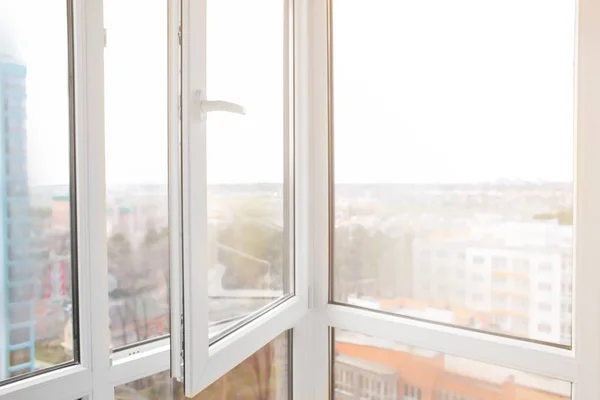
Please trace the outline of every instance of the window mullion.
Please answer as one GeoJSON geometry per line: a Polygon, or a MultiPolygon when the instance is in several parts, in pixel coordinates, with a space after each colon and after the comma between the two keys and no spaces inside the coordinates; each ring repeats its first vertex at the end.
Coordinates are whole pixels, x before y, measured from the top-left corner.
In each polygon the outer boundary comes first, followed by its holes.
{"type": "Polygon", "coordinates": [[[466,330],[460,328],[438,325],[434,323],[418,321],[399,316],[357,308],[332,304],[328,306],[324,316],[330,325],[336,329],[348,331],[399,343],[416,348],[421,348],[504,367],[527,372],[565,381],[572,381],[578,378],[578,363],[571,351],[513,338],[503,337],[482,332],[466,330]]]}
{"type": "Polygon", "coordinates": [[[112,398],[113,391],[108,380],[109,356],[108,279],[106,257],[106,222],[104,129],[104,53],[103,0],[75,0],[74,5],[75,31],[75,92],[77,188],[78,242],[80,336],[81,362],[83,366],[93,371],[91,398],[104,400],[112,398]]]}
{"type": "Polygon", "coordinates": [[[200,385],[198,378],[207,361],[208,353],[208,277],[206,271],[200,270],[208,258],[207,195],[207,183],[206,124],[197,115],[198,97],[206,87],[206,19],[207,6],[206,0],[183,0],[182,5],[182,22],[181,106],[182,186],[182,211],[183,271],[182,275],[184,307],[183,312],[185,345],[183,350],[185,363],[184,382],[186,394],[195,393],[200,385]]]}
{"type": "MultiPolygon", "coordinates": [[[[313,160],[316,155],[312,146],[317,143],[312,139],[318,135],[311,125],[311,116],[314,107],[319,107],[313,103],[315,95],[311,83],[311,64],[313,52],[310,41],[316,21],[311,19],[311,2],[307,0],[294,0],[294,52],[295,132],[296,212],[296,294],[303,297],[309,313],[293,329],[291,348],[292,355],[291,382],[292,399],[326,398],[326,388],[319,397],[317,388],[327,383],[327,359],[319,356],[324,343],[327,347],[326,328],[318,325],[310,309],[314,302],[314,265],[324,265],[316,263],[316,239],[313,235],[326,234],[326,232],[317,233],[318,220],[314,211],[319,208],[319,204],[326,206],[326,200],[320,203],[315,195],[313,174],[313,160]],[[319,342],[318,332],[322,332],[324,328],[325,334],[323,343],[319,342]],[[324,375],[318,372],[325,371],[324,375]]],[[[325,217],[321,221],[326,222],[325,217]]]]}
{"type": "Polygon", "coordinates": [[[330,239],[329,235],[330,167],[329,119],[328,22],[329,1],[325,0],[307,1],[306,31],[301,35],[307,39],[307,79],[305,83],[308,92],[307,113],[299,115],[305,117],[308,122],[310,156],[309,160],[310,198],[309,218],[310,222],[310,251],[309,306],[312,310],[298,330],[304,335],[298,338],[298,352],[302,350],[302,338],[309,343],[310,351],[304,356],[310,383],[312,381],[310,397],[315,399],[328,398],[330,393],[330,370],[331,362],[329,330],[329,322],[317,311],[326,307],[329,300],[329,279],[330,239]]]}
{"type": "Polygon", "coordinates": [[[576,93],[575,103],[576,161],[575,267],[574,282],[574,347],[579,366],[577,379],[574,384],[574,400],[582,400],[600,398],[600,380],[597,375],[600,368],[600,304],[598,286],[600,271],[597,264],[600,259],[600,247],[597,242],[600,235],[600,213],[598,207],[600,203],[600,186],[597,181],[600,174],[600,159],[597,154],[600,147],[600,115],[597,108],[600,103],[600,60],[598,56],[600,43],[600,4],[590,0],[578,1],[577,18],[576,93]]]}

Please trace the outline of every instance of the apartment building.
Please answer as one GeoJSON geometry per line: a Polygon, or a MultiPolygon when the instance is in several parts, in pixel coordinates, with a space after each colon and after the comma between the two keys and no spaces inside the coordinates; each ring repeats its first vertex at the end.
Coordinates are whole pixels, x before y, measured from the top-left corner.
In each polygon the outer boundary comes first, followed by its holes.
{"type": "MultiPolygon", "coordinates": [[[[0,321],[6,321],[0,325],[0,370],[0,380],[33,370],[35,357],[35,320],[33,299],[35,282],[31,236],[30,231],[31,224],[27,164],[26,106],[25,108],[27,70],[25,66],[6,53],[0,47],[0,188],[1,198],[0,223],[2,227],[2,239],[0,243],[0,274],[1,280],[0,295],[0,321]]],[[[1,45],[8,42],[7,38],[0,38],[1,45]]]]}
{"type": "Polygon", "coordinates": [[[490,315],[491,328],[504,332],[549,342],[570,343],[570,322],[572,253],[570,243],[572,236],[571,228],[548,222],[537,223],[503,223],[475,230],[466,236],[456,237],[430,235],[417,238],[414,242],[414,251],[415,256],[413,282],[415,298],[442,307],[456,307],[490,315]]]}
{"type": "Polygon", "coordinates": [[[336,400],[358,400],[367,398],[371,400],[564,400],[570,399],[570,388],[555,381],[530,374],[448,355],[433,351],[402,345],[386,340],[343,331],[335,334],[335,360],[333,376],[336,400]]]}

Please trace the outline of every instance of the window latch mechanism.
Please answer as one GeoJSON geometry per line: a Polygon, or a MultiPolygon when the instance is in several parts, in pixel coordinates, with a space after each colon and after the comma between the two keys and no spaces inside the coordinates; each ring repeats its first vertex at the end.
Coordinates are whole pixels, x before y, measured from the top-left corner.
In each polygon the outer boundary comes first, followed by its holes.
{"type": "Polygon", "coordinates": [[[246,110],[243,106],[236,103],[226,101],[216,100],[205,100],[203,97],[203,91],[199,90],[195,92],[194,101],[196,104],[196,109],[198,110],[199,118],[205,121],[207,112],[213,112],[217,111],[234,113],[244,115],[246,114],[246,110]]]}

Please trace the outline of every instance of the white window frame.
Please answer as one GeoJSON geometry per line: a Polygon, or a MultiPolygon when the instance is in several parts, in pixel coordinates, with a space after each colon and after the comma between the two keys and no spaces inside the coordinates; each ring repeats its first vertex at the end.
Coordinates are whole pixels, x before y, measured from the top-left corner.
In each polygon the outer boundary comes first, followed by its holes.
{"type": "Polygon", "coordinates": [[[172,362],[177,365],[183,365],[183,371],[177,366],[174,370],[183,381],[186,397],[194,396],[282,333],[295,327],[308,312],[308,242],[308,204],[310,200],[304,187],[308,186],[308,177],[305,170],[308,151],[307,137],[297,111],[302,100],[302,88],[307,86],[296,73],[297,68],[289,64],[291,60],[301,59],[302,55],[295,53],[301,43],[296,43],[298,26],[296,7],[301,1],[283,0],[285,13],[284,20],[284,66],[286,83],[284,97],[286,104],[285,124],[288,131],[286,135],[287,147],[290,153],[286,154],[286,173],[284,185],[289,185],[288,179],[293,179],[294,189],[288,199],[293,205],[293,211],[286,208],[285,213],[293,212],[292,254],[293,292],[259,315],[214,343],[210,344],[208,332],[209,298],[207,276],[204,268],[208,254],[207,225],[206,137],[207,133],[205,120],[198,115],[197,92],[206,93],[206,38],[207,0],[183,0],[181,16],[181,103],[182,127],[181,131],[182,165],[181,171],[182,193],[182,287],[175,281],[171,281],[172,315],[172,326],[176,327],[171,336],[172,362]],[[177,300],[183,296],[183,312],[176,308],[182,304],[177,300]],[[177,356],[181,354],[184,362],[177,362],[177,356]],[[183,336],[183,347],[177,342],[183,336]],[[183,327],[177,324],[181,319],[183,327]],[[294,165],[290,166],[289,157],[294,165]]]}
{"type": "MultiPolygon", "coordinates": [[[[597,375],[600,370],[600,293],[597,289],[600,273],[597,265],[600,260],[600,247],[596,242],[600,229],[600,214],[596,206],[600,200],[600,188],[596,180],[600,173],[600,159],[597,155],[600,144],[600,115],[597,111],[600,101],[600,56],[600,3],[592,0],[578,0],[576,9],[575,106],[575,238],[574,303],[579,305],[573,314],[574,336],[571,350],[556,348],[539,344],[446,326],[330,303],[330,260],[328,250],[322,245],[330,243],[328,235],[329,227],[320,226],[319,232],[312,232],[319,242],[314,280],[316,309],[313,313],[321,325],[319,343],[325,343],[330,339],[325,332],[327,328],[342,329],[396,341],[405,344],[572,382],[572,395],[574,400],[586,400],[600,398],[600,380],[597,375]]],[[[319,0],[312,3],[311,72],[311,90],[319,95],[311,98],[312,133],[319,143],[313,147],[313,153],[318,159],[313,160],[314,167],[329,174],[313,175],[313,204],[320,209],[316,212],[326,220],[330,206],[329,202],[330,143],[333,126],[331,95],[332,83],[330,79],[332,67],[329,52],[331,37],[329,28],[333,0],[319,0]]],[[[324,398],[323,393],[330,389],[326,368],[330,368],[332,359],[313,365],[317,391],[313,398],[324,398]]]]}
{"type": "Polygon", "coordinates": [[[75,146],[76,164],[71,166],[76,172],[77,240],[78,292],[74,294],[79,307],[79,364],[41,374],[0,387],[0,399],[5,400],[23,400],[35,398],[75,399],[84,398],[109,398],[111,390],[108,378],[109,361],[108,308],[108,279],[106,265],[106,239],[104,167],[104,100],[103,59],[104,37],[101,0],[73,0],[69,9],[69,27],[72,31],[69,41],[72,53],[74,77],[69,78],[74,86],[75,98],[70,101],[74,103],[75,146]]]}
{"type": "MultiPolygon", "coordinates": [[[[595,243],[600,234],[600,186],[595,182],[600,174],[600,159],[597,155],[600,144],[600,116],[597,112],[600,99],[600,2],[593,0],[579,0],[577,10],[576,101],[576,233],[574,283],[574,325],[573,350],[558,349],[537,344],[387,315],[329,303],[329,204],[328,193],[330,105],[328,98],[328,57],[330,0],[295,0],[295,48],[297,64],[295,73],[296,97],[296,292],[306,312],[280,323],[275,313],[245,326],[215,346],[199,349],[207,370],[192,385],[196,388],[205,386],[225,373],[261,345],[266,343],[288,328],[292,328],[292,392],[296,399],[324,399],[330,396],[332,352],[330,328],[344,329],[398,341],[403,343],[573,382],[573,400],[600,399],[600,334],[600,296],[596,288],[600,272],[596,265],[600,257],[600,247],[595,243]]],[[[171,362],[169,339],[162,339],[111,355],[109,350],[104,167],[104,33],[102,0],[73,0],[74,30],[73,41],[74,59],[78,240],[78,289],[80,336],[80,364],[52,371],[0,387],[0,400],[26,400],[34,398],[112,400],[116,386],[169,370],[171,362]]],[[[175,60],[180,11],[179,0],[167,0],[169,5],[170,81],[177,80],[178,65],[175,60]]],[[[179,143],[177,134],[178,92],[170,91],[170,155],[175,161],[179,143]]],[[[171,168],[170,179],[179,182],[178,170],[171,168]]],[[[178,209],[171,216],[171,226],[179,222],[178,209]]],[[[173,254],[171,264],[180,264],[179,254],[173,254]]],[[[170,239],[180,244],[178,234],[170,239]]],[[[175,193],[179,188],[171,185],[170,190],[175,193]]]]}

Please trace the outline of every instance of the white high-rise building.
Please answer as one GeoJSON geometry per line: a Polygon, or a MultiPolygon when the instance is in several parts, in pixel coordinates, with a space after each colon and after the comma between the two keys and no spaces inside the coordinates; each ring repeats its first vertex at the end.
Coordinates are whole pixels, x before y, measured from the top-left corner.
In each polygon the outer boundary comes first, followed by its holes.
{"type": "Polygon", "coordinates": [[[414,242],[413,286],[415,298],[440,306],[457,307],[489,315],[489,328],[538,340],[570,344],[572,291],[571,277],[572,261],[571,241],[572,237],[572,227],[549,222],[528,223],[501,223],[484,227],[467,235],[456,237],[430,235],[417,238],[414,242]]]}

